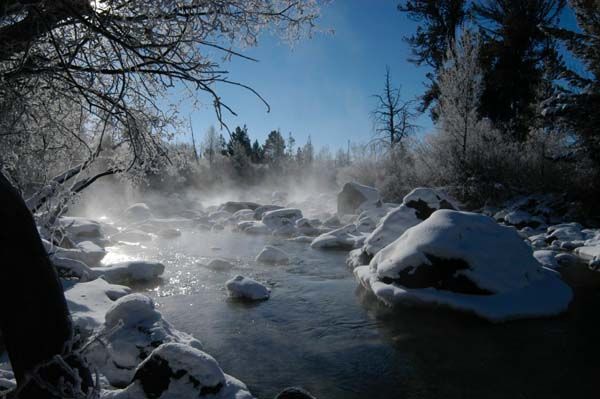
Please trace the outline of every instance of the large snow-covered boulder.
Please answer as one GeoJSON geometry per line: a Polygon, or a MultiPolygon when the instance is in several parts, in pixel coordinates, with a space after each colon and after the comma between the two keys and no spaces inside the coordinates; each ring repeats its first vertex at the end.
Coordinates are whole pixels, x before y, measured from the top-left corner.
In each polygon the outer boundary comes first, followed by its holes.
{"type": "Polygon", "coordinates": [[[270,289],[258,282],[250,278],[238,275],[227,281],[225,285],[228,292],[231,297],[236,298],[250,300],[265,300],[269,298],[270,294],[270,289]]]}
{"type": "Polygon", "coordinates": [[[101,276],[109,282],[112,283],[132,283],[153,281],[164,273],[165,265],[159,262],[143,261],[125,261],[91,269],[96,273],[96,276],[101,276]]]}
{"type": "Polygon", "coordinates": [[[355,274],[361,283],[372,290],[378,298],[388,304],[402,303],[440,305],[472,313],[493,321],[501,321],[509,319],[555,315],[566,310],[572,298],[572,291],[555,272],[542,267],[533,256],[531,249],[513,228],[498,225],[492,218],[479,214],[439,209],[423,222],[409,229],[398,239],[377,253],[368,266],[362,266],[355,269],[355,274]]]}
{"type": "Polygon", "coordinates": [[[380,192],[376,188],[363,185],[353,182],[349,182],[344,185],[341,192],[337,195],[337,212],[339,215],[350,214],[355,214],[361,205],[368,203],[374,204],[381,200],[380,192]]]}
{"type": "Polygon", "coordinates": [[[289,261],[289,256],[282,250],[276,247],[270,245],[266,245],[257,256],[256,259],[257,262],[269,264],[287,264],[289,261]]]}
{"type": "Polygon", "coordinates": [[[153,350],[150,354],[135,370],[132,382],[125,389],[104,393],[103,399],[179,399],[200,398],[223,399],[254,399],[247,387],[240,381],[224,373],[215,358],[200,350],[181,343],[165,343],[153,350]]]}
{"type": "Polygon", "coordinates": [[[154,349],[164,343],[181,343],[198,349],[202,348],[200,342],[191,336],[175,329],[167,321],[163,319],[161,313],[155,309],[155,305],[152,299],[142,294],[132,294],[122,297],[112,304],[106,313],[104,323],[99,332],[102,341],[92,345],[85,354],[88,361],[103,375],[107,378],[110,384],[116,387],[124,387],[131,382],[138,365],[147,358],[154,349]]]}
{"type": "Polygon", "coordinates": [[[148,206],[144,203],[135,203],[125,209],[123,213],[123,217],[126,221],[131,222],[140,222],[148,219],[153,218],[152,212],[148,206]]]}
{"type": "Polygon", "coordinates": [[[65,248],[56,246],[43,239],[43,243],[50,258],[53,259],[58,258],[74,260],[84,263],[87,267],[93,267],[99,264],[106,254],[106,250],[90,241],[83,241],[77,244],[76,248],[65,248]]]}

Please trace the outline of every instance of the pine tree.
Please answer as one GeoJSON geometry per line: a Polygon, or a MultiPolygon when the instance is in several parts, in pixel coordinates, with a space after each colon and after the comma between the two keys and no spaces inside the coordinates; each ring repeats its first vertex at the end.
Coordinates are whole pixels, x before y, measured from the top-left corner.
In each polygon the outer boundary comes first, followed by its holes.
{"type": "Polygon", "coordinates": [[[263,147],[264,153],[264,159],[270,164],[280,164],[285,156],[286,144],[284,139],[279,130],[275,130],[270,132],[267,138],[263,147]]]}
{"type": "Polygon", "coordinates": [[[264,157],[264,151],[263,147],[259,144],[258,140],[255,140],[253,144],[251,149],[251,153],[250,157],[252,162],[255,163],[260,163],[263,161],[264,157]]]}
{"type": "Polygon", "coordinates": [[[495,126],[519,141],[525,141],[533,124],[538,100],[538,94],[545,81],[552,80],[554,76],[546,76],[546,66],[556,58],[556,46],[541,27],[546,26],[556,26],[558,17],[565,4],[565,0],[482,0],[473,4],[473,13],[478,19],[483,35],[482,60],[486,72],[484,80],[485,84],[480,110],[484,116],[489,117],[495,126]]]}
{"type": "MultiPolygon", "coordinates": [[[[437,85],[437,74],[443,63],[444,57],[449,44],[455,39],[457,32],[464,22],[467,13],[466,6],[466,0],[407,0],[398,5],[399,11],[406,13],[409,18],[420,23],[415,34],[404,39],[412,46],[413,57],[409,60],[419,66],[424,65],[431,67],[433,71],[427,74],[429,81],[426,92],[422,97],[421,110],[425,111],[435,104],[439,95],[439,89],[437,85]]],[[[435,108],[431,108],[432,118],[436,118],[435,108]]]]}
{"type": "Polygon", "coordinates": [[[238,127],[231,133],[229,142],[227,144],[227,151],[230,156],[234,155],[236,151],[243,151],[245,156],[249,156],[252,150],[251,147],[251,143],[248,134],[246,125],[244,125],[243,128],[238,127]]]}

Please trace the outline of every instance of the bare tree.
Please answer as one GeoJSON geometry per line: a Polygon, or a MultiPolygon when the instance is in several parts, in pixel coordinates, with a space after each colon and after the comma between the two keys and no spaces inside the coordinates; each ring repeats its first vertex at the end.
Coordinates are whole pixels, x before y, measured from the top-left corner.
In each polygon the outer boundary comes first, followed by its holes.
{"type": "Polygon", "coordinates": [[[388,142],[391,149],[398,144],[402,144],[403,140],[415,131],[417,126],[413,123],[416,115],[413,109],[414,101],[410,100],[404,102],[401,97],[400,89],[392,86],[389,66],[386,68],[385,83],[383,93],[374,95],[377,100],[377,105],[372,114],[373,119],[375,126],[376,139],[388,142]]]}

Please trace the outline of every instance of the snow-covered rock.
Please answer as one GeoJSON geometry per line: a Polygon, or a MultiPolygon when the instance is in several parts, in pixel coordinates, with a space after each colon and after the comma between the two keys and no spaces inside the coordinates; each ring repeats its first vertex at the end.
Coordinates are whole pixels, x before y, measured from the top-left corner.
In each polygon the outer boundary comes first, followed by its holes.
{"type": "Polygon", "coordinates": [[[274,210],[283,209],[283,207],[278,205],[262,205],[254,210],[254,218],[257,220],[262,220],[264,213],[274,210]]]}
{"type": "Polygon", "coordinates": [[[89,335],[103,325],[106,312],[109,310],[116,300],[130,293],[131,289],[127,287],[118,285],[110,284],[103,279],[99,278],[92,281],[86,282],[76,282],[72,280],[61,280],[63,287],[65,296],[71,315],[74,324],[77,330],[84,335],[89,335]]]}
{"type": "Polygon", "coordinates": [[[133,374],[133,380],[125,389],[104,393],[103,399],[179,399],[200,398],[223,399],[253,399],[246,386],[238,380],[224,373],[215,359],[201,350],[179,343],[165,343],[153,350],[150,354],[135,370],[133,374]]]}
{"type": "Polygon", "coordinates": [[[230,218],[230,219],[233,223],[237,223],[243,221],[250,221],[254,220],[255,211],[254,211],[250,209],[243,209],[234,213],[230,218]]]}
{"type": "Polygon", "coordinates": [[[257,256],[256,259],[257,262],[271,264],[285,264],[289,263],[289,256],[282,250],[276,247],[270,245],[266,245],[257,256]]]}
{"type": "Polygon", "coordinates": [[[93,270],[96,274],[96,276],[101,276],[109,282],[112,283],[131,283],[152,281],[156,279],[164,273],[165,265],[159,262],[143,261],[126,261],[95,268],[93,270]]]}
{"type": "Polygon", "coordinates": [[[238,211],[246,209],[250,210],[254,210],[261,206],[259,204],[251,202],[243,202],[229,201],[224,203],[219,206],[218,210],[227,212],[232,214],[238,211]]]}
{"type": "Polygon", "coordinates": [[[516,227],[520,229],[527,227],[536,228],[542,225],[545,225],[545,221],[542,217],[532,215],[527,212],[520,210],[514,210],[506,213],[503,218],[505,223],[516,227]]]}
{"type": "Polygon", "coordinates": [[[123,218],[129,222],[140,222],[152,218],[153,216],[152,212],[148,206],[144,203],[135,203],[124,210],[123,214],[123,218]]]}
{"type": "Polygon", "coordinates": [[[551,269],[555,269],[559,267],[559,263],[556,258],[559,253],[558,251],[548,250],[538,250],[533,252],[533,255],[540,264],[551,269]]]}
{"type": "Polygon", "coordinates": [[[380,221],[376,228],[365,240],[364,250],[368,255],[372,256],[398,238],[408,229],[416,225],[427,218],[435,211],[441,209],[458,209],[458,205],[456,201],[447,195],[437,190],[420,187],[413,190],[403,198],[403,203],[398,207],[393,209],[385,216],[380,221]]]}
{"type": "Polygon", "coordinates": [[[382,199],[379,192],[376,188],[363,185],[353,182],[349,182],[344,185],[341,192],[337,195],[337,212],[339,215],[350,214],[355,214],[361,205],[368,203],[374,204],[382,199]]]}
{"type": "Polygon", "coordinates": [[[364,239],[360,232],[357,231],[357,227],[353,223],[345,226],[325,233],[320,235],[313,240],[311,244],[311,248],[318,249],[334,249],[349,250],[361,245],[364,239]]]}
{"type": "Polygon", "coordinates": [[[72,259],[59,257],[55,256],[50,256],[50,260],[59,273],[60,276],[65,277],[75,277],[79,279],[83,282],[93,279],[96,274],[96,272],[84,263],[80,261],[72,259]]]}
{"type": "Polygon", "coordinates": [[[91,240],[95,241],[102,238],[104,234],[101,224],[97,221],[82,217],[64,216],[57,219],[57,223],[66,233],[70,239],[76,242],[87,240],[91,240]]]}
{"type": "MultiPolygon", "coordinates": [[[[116,387],[123,387],[130,383],[136,372],[136,367],[150,355],[155,348],[165,343],[179,343],[184,344],[188,347],[201,348],[200,342],[191,336],[177,330],[170,325],[155,308],[155,304],[151,298],[141,294],[131,294],[122,297],[112,304],[106,313],[99,335],[103,342],[94,343],[85,354],[86,359],[103,375],[107,378],[110,384],[116,387]]],[[[162,378],[159,374],[154,378],[162,378]]]]}
{"type": "Polygon", "coordinates": [[[298,220],[302,218],[302,213],[299,209],[293,208],[283,208],[270,211],[264,212],[262,219],[262,223],[272,230],[276,230],[286,226],[290,226],[294,227],[294,223],[298,220]]]}
{"type": "Polygon", "coordinates": [[[399,237],[408,229],[423,221],[417,217],[417,211],[403,204],[400,206],[390,211],[380,222],[373,232],[365,239],[364,251],[370,255],[374,255],[399,237]]]}
{"type": "Polygon", "coordinates": [[[270,289],[258,282],[250,278],[238,275],[227,281],[225,285],[231,297],[250,300],[265,300],[269,298],[270,294],[270,289]]]}
{"type": "Polygon", "coordinates": [[[302,218],[297,220],[296,219],[295,225],[296,233],[305,236],[313,236],[319,234],[320,230],[312,225],[312,223],[306,218],[302,218]]]}
{"type": "Polygon", "coordinates": [[[372,290],[378,298],[388,304],[402,303],[440,305],[475,314],[492,321],[499,321],[520,318],[556,315],[567,309],[572,297],[572,291],[555,272],[541,266],[533,256],[531,249],[513,228],[501,226],[489,217],[479,214],[439,209],[423,222],[409,229],[398,239],[377,253],[368,266],[362,266],[353,270],[360,283],[372,290]]]}
{"type": "Polygon", "coordinates": [[[76,248],[64,248],[56,246],[45,240],[42,240],[47,252],[51,259],[59,258],[75,260],[81,262],[90,267],[93,267],[99,264],[106,254],[106,250],[90,241],[83,241],[77,244],[76,248]]]}

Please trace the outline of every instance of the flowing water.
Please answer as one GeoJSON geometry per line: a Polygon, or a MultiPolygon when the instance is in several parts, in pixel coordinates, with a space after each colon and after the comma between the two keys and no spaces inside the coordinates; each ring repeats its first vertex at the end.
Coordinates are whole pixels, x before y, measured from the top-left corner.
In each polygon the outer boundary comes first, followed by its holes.
{"type": "Polygon", "coordinates": [[[555,319],[521,321],[495,325],[464,315],[442,310],[408,308],[390,309],[377,302],[372,295],[359,288],[345,262],[346,252],[312,250],[307,244],[221,232],[184,231],[181,237],[171,240],[159,240],[145,246],[120,247],[108,256],[114,260],[127,255],[162,261],[167,266],[164,278],[159,284],[138,288],[155,298],[164,316],[177,328],[192,334],[202,341],[206,351],[216,357],[224,371],[244,381],[258,398],[271,398],[286,386],[303,386],[320,399],[397,398],[596,398],[600,389],[600,290],[585,284],[578,288],[575,302],[567,314],[555,319]],[[268,301],[249,304],[228,299],[223,283],[237,273],[268,283],[273,294],[268,301]],[[271,266],[256,264],[253,259],[265,243],[275,243],[292,257],[288,266],[271,266]],[[230,271],[213,271],[199,264],[219,256],[231,260],[236,266],[230,271]]]}

